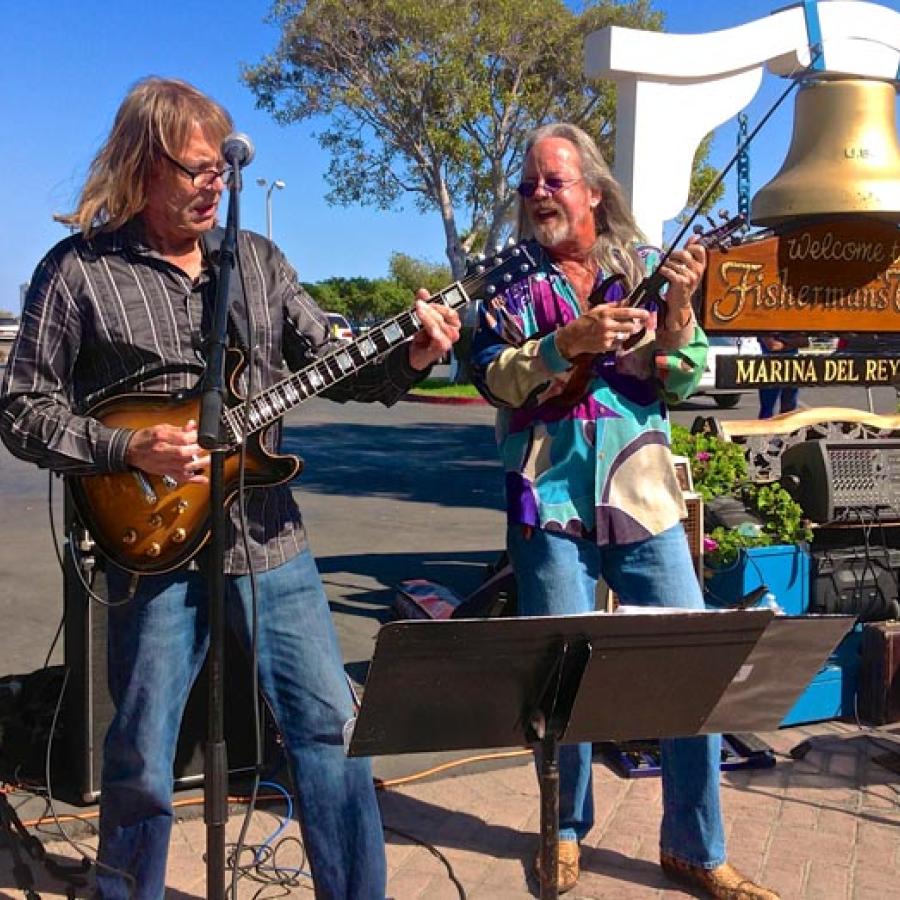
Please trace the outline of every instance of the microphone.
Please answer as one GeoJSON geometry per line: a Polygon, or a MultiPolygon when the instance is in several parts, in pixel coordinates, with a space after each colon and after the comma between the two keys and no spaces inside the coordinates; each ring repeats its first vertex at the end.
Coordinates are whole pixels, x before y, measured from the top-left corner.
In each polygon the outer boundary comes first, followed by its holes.
{"type": "Polygon", "coordinates": [[[221,154],[224,160],[235,169],[248,165],[254,157],[255,153],[253,143],[245,133],[233,132],[224,139],[221,145],[221,154]]]}

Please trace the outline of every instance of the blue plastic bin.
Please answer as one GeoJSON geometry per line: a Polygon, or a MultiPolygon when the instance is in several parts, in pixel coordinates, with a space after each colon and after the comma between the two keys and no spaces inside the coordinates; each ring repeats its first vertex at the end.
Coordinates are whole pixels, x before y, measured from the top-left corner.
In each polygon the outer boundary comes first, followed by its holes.
{"type": "Polygon", "coordinates": [[[859,677],[863,624],[858,623],[844,638],[792,707],[780,724],[786,726],[855,715],[856,699],[859,677]]]}
{"type": "Polygon", "coordinates": [[[743,550],[737,561],[729,568],[714,570],[704,581],[705,600],[709,607],[718,608],[733,606],[744,596],[764,584],[786,615],[800,615],[809,612],[810,556],[805,549],[792,545],[773,545],[743,550]]]}

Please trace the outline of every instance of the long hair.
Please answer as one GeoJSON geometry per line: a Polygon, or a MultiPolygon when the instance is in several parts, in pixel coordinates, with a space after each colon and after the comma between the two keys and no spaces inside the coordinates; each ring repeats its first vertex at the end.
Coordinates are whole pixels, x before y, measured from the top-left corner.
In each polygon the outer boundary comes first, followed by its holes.
{"type": "Polygon", "coordinates": [[[146,204],[152,168],[166,154],[177,157],[187,143],[195,124],[199,124],[207,138],[217,146],[232,129],[232,119],[223,107],[184,81],[150,76],[136,83],[125,97],[117,112],[111,132],[92,162],[76,208],[72,213],[56,217],[64,224],[79,228],[85,236],[119,227],[141,212],[146,204]]]}
{"type": "MultiPolygon", "coordinates": [[[[537,128],[528,133],[525,140],[524,152],[526,156],[537,143],[546,138],[562,138],[573,144],[579,156],[583,178],[590,187],[600,191],[602,199],[594,210],[596,240],[589,255],[603,272],[624,274],[629,289],[636,286],[645,275],[644,264],[634,245],[646,241],[633,216],[622,189],[613,176],[596,143],[584,130],[570,123],[555,123],[537,128]]],[[[520,239],[533,236],[523,203],[519,201],[517,228],[520,239]]]]}

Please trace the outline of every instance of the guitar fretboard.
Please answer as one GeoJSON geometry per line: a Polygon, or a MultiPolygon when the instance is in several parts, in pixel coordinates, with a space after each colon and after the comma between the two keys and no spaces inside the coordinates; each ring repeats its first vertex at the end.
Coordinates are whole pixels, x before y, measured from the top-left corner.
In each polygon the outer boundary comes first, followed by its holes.
{"type": "MultiPolygon", "coordinates": [[[[367,331],[364,336],[341,347],[258,394],[249,404],[244,403],[226,410],[223,417],[230,442],[237,444],[246,436],[267,427],[297,405],[321,393],[339,381],[350,376],[417,332],[422,325],[414,308],[367,331]]],[[[428,302],[442,303],[453,309],[463,306],[470,299],[462,283],[456,282],[430,298],[428,302]]]]}

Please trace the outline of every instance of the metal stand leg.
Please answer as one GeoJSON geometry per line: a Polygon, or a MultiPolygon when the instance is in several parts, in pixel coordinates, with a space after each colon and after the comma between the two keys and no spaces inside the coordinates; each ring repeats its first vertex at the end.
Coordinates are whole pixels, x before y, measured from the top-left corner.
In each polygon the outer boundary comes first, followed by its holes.
{"type": "Polygon", "coordinates": [[[563,642],[557,649],[548,666],[546,677],[530,716],[527,732],[532,742],[540,742],[542,756],[539,774],[541,812],[540,817],[540,900],[556,900],[558,895],[559,817],[559,740],[564,736],[583,675],[591,655],[591,646],[588,640],[578,640],[571,643],[563,642]]]}
{"type": "Polygon", "coordinates": [[[542,760],[539,777],[541,806],[540,825],[541,844],[540,849],[540,900],[555,900],[558,896],[559,813],[559,774],[558,743],[554,736],[547,736],[542,742],[542,760]]]}

